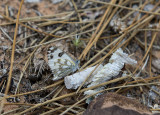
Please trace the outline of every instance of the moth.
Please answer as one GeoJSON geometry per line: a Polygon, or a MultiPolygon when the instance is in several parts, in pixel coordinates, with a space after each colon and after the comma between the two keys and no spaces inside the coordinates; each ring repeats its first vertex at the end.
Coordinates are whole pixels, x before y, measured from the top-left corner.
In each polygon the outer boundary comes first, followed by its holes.
{"type": "Polygon", "coordinates": [[[75,72],[75,71],[79,69],[79,65],[80,61],[79,60],[75,60],[68,55],[67,53],[56,47],[53,46],[49,48],[47,52],[48,60],[48,64],[54,76],[52,80],[58,80],[70,74],[75,72]]]}

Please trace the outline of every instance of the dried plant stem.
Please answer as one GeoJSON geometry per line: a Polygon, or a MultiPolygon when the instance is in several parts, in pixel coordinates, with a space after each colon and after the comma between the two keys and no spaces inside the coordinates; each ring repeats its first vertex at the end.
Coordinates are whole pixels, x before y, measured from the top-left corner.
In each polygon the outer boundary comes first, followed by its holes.
{"type": "Polygon", "coordinates": [[[70,107],[65,110],[65,111],[60,114],[60,115],[64,115],[65,114],[71,109],[78,104],[82,102],[91,96],[86,96],[86,97],[80,100],[74,104],[70,107]]]}
{"type": "Polygon", "coordinates": [[[149,63],[149,74],[151,78],[152,76],[152,46],[150,51],[149,58],[150,56],[149,63]]]}
{"type": "MultiPolygon", "coordinates": [[[[67,18],[55,18],[53,17],[61,16],[62,15],[66,15],[64,14],[69,15],[71,15],[75,12],[73,11],[67,11],[69,12],[65,12],[52,15],[40,16],[36,17],[38,16],[34,17],[32,17],[20,19],[19,20],[21,23],[24,22],[22,23],[30,21],[31,22],[36,22],[47,21],[51,21],[46,19],[48,18],[53,18],[55,19],[51,19],[53,20],[63,20],[67,18]]],[[[76,10],[79,12],[87,11],[96,10],[100,10],[106,7],[107,6],[103,6],[99,7],[93,8],[84,9],[76,10]]],[[[0,26],[4,26],[12,24],[15,24],[16,21],[14,19],[13,22],[8,23],[0,24],[0,26]]]]}
{"type": "MultiPolygon", "coordinates": [[[[122,21],[129,17],[132,14],[136,11],[133,10],[130,12],[126,16],[122,17],[122,19],[121,19],[122,21]]],[[[139,8],[138,9],[140,9],[140,8],[143,9],[146,4],[148,4],[150,1],[145,1],[145,3],[139,6],[139,8]]],[[[139,15],[139,13],[137,14],[137,16],[133,19],[134,21],[133,22],[138,18],[139,15]]],[[[151,0],[152,1],[152,0],[151,0]]]]}
{"type": "Polygon", "coordinates": [[[5,98],[15,97],[19,96],[26,95],[39,92],[50,88],[55,87],[58,85],[62,84],[64,81],[65,80],[61,80],[53,84],[40,89],[29,92],[18,94],[8,96],[5,98]]]}
{"type": "Polygon", "coordinates": [[[0,115],[6,115],[11,114],[11,113],[19,110],[23,108],[24,107],[19,107],[21,108],[17,108],[6,112],[0,115]]]}
{"type": "MultiPolygon", "coordinates": [[[[145,15],[140,19],[138,21],[131,25],[127,28],[122,31],[122,32],[126,32],[126,31],[130,32],[130,31],[134,30],[140,26],[143,26],[148,24],[146,22],[150,21],[154,16],[154,15],[147,16],[149,15],[147,14],[145,15]],[[141,23],[141,21],[142,21],[142,22],[141,23]]],[[[160,0],[154,7],[152,10],[153,10],[160,4],[160,0]]],[[[159,8],[156,12],[159,12],[160,10],[159,8]]]]}
{"type": "Polygon", "coordinates": [[[138,82],[148,81],[148,82],[156,79],[160,79],[160,74],[159,76],[146,78],[144,79],[140,77],[139,76],[140,80],[137,80],[137,79],[134,81],[129,82],[126,84],[132,84],[138,82]]]}
{"type": "Polygon", "coordinates": [[[144,28],[142,29],[138,29],[138,31],[160,31],[159,29],[145,28],[147,29],[144,28]]]}
{"type": "MultiPolygon", "coordinates": [[[[57,97],[42,103],[36,105],[20,113],[21,114],[23,114],[33,109],[44,105],[58,100],[68,97],[72,96],[76,94],[76,92],[72,92],[74,93],[71,93],[57,97]]],[[[123,76],[125,77],[118,78],[110,81],[104,82],[106,83],[102,83],[96,86],[94,86],[80,90],[79,93],[83,93],[85,91],[96,88],[102,86],[113,83],[120,81],[124,79],[128,78],[128,76],[123,76]]]]}
{"type": "Polygon", "coordinates": [[[9,14],[8,5],[5,6],[6,16],[9,17],[9,14]]]}
{"type": "Polygon", "coordinates": [[[127,34],[124,34],[122,35],[116,39],[104,48],[93,57],[80,68],[80,70],[84,69],[88,64],[96,58],[103,52],[113,45],[114,44],[115,44],[123,38],[125,38],[123,37],[127,34]]]}
{"type": "MultiPolygon", "coordinates": [[[[67,114],[71,115],[76,114],[80,114],[86,109],[82,108],[86,106],[85,99],[100,93],[107,91],[113,91],[120,93],[125,93],[129,90],[135,87],[142,93],[142,97],[140,97],[144,103],[146,103],[143,94],[146,89],[152,90],[154,92],[160,97],[160,93],[151,87],[153,85],[160,85],[160,83],[155,81],[160,79],[160,75],[153,77],[157,74],[151,72],[152,64],[152,48],[160,49],[160,47],[153,44],[158,35],[159,29],[157,22],[160,10],[159,5],[160,5],[160,1],[155,2],[154,0],[140,1],[120,0],[122,1],[114,0],[110,0],[110,2],[103,2],[95,0],[85,0],[83,6],[79,7],[75,0],[71,0],[73,7],[73,11],[69,11],[52,15],[31,17],[27,18],[19,19],[21,8],[24,0],[22,0],[18,12],[17,18],[16,20],[9,17],[10,9],[6,4],[5,9],[5,13],[0,13],[4,20],[5,18],[8,22],[0,25],[0,26],[5,25],[16,24],[14,39],[13,39],[1,28],[0,28],[8,39],[13,42],[12,55],[11,60],[11,64],[8,81],[4,79],[4,83],[0,82],[1,92],[6,86],[5,95],[2,95],[1,101],[0,114],[2,110],[4,105],[14,105],[21,106],[21,108],[15,109],[13,111],[9,111],[3,114],[10,114],[15,112],[19,112],[18,115],[25,114],[35,114],[41,106],[42,107],[41,114],[42,115],[54,114],[55,113],[62,115],[67,114]],[[81,62],[81,66],[80,71],[81,71],[89,67],[96,66],[94,69],[76,91],[72,91],[71,93],[61,94],[64,90],[65,86],[64,84],[64,80],[59,80],[48,86],[40,88],[40,89],[23,93],[18,91],[20,87],[21,81],[24,76],[24,73],[28,71],[27,69],[35,53],[40,46],[44,46],[51,43],[62,40],[67,40],[67,47],[73,38],[80,39],[83,44],[79,47],[77,47],[75,53],[81,62]],[[121,77],[116,78],[97,85],[86,88],[87,87],[82,88],[91,75],[102,62],[120,47],[128,51],[129,46],[132,42],[132,40],[136,40],[139,46],[143,48],[145,53],[143,57],[131,73],[129,69],[128,71],[129,75],[121,77]],[[36,93],[45,90],[53,88],[49,93],[46,93],[44,97],[40,99],[40,103],[35,104],[19,103],[7,103],[5,99],[18,97],[36,93]],[[8,95],[7,96],[11,80],[13,68],[17,66],[19,67],[23,66],[22,61],[25,65],[23,67],[19,77],[19,81],[15,78],[18,82],[14,95],[8,95]],[[19,51],[29,54],[21,59],[18,63],[13,66],[14,60],[14,51],[20,52],[19,51]],[[102,87],[107,85],[108,88],[97,92],[91,95],[81,98],[82,94],[86,91],[91,90],[102,87]],[[148,78],[144,78],[136,74],[141,71],[146,65],[149,58],[149,72],[145,72],[150,75],[148,78]],[[69,97],[73,98],[77,97],[77,101],[71,104],[65,105],[58,103],[58,101],[69,97]],[[37,44],[40,39],[28,39],[25,43],[22,41],[39,34],[46,36],[37,44]],[[102,6],[99,7],[84,9],[77,9],[88,5],[88,2],[90,8],[90,3],[94,4],[93,7],[97,4],[102,6]],[[16,34],[20,32],[20,37],[24,35],[26,37],[16,42],[16,34]],[[144,11],[148,4],[154,4],[153,8],[147,8],[152,10],[148,11],[144,11]],[[139,33],[144,33],[144,43],[142,42],[143,40],[139,40],[139,33]],[[147,43],[147,36],[152,34],[152,38],[150,44],[147,43]],[[117,30],[110,25],[113,20],[114,22],[118,29],[117,30]],[[28,26],[29,22],[35,22],[34,26],[32,25],[28,26]],[[61,36],[57,36],[55,32],[60,31],[61,36]],[[28,32],[34,32],[35,34],[27,36],[28,32]],[[19,48],[18,44],[20,45],[25,44],[24,48],[19,48]],[[17,33],[18,26],[19,25],[23,26],[17,33]],[[95,20],[89,21],[85,21],[89,19],[95,18],[95,20]],[[79,27],[73,30],[67,28],[71,28],[74,27],[79,27]],[[50,31],[42,31],[41,28],[46,29],[50,31]],[[57,27],[57,28],[50,33],[51,29],[57,27]],[[49,37],[54,37],[54,39],[48,40],[49,37]],[[138,8],[134,10],[134,4],[138,8]],[[83,16],[87,19],[83,22],[83,16]],[[34,29],[35,26],[39,28],[40,29],[34,29]],[[108,84],[118,84],[115,86],[108,84]],[[118,25],[119,21],[123,22],[118,25]],[[154,28],[157,27],[156,29],[148,29],[150,28],[154,28]],[[83,52],[79,51],[83,48],[83,52]],[[149,30],[151,33],[147,34],[149,30]],[[79,57],[79,52],[81,52],[80,56],[79,57]],[[79,38],[79,34],[81,37],[79,38]],[[109,35],[114,34],[116,35],[109,35]]],[[[11,50],[10,46],[7,51],[11,50]]],[[[151,109],[154,110],[160,110],[158,109],[151,109]]],[[[135,52],[135,49],[131,50],[135,52]]],[[[138,56],[139,51],[136,55],[138,56]]],[[[48,74],[48,71],[45,73],[48,74]]],[[[130,46],[134,46],[133,44],[130,46]]],[[[46,59],[46,53],[45,56],[46,59]]]]}
{"type": "MultiPolygon", "coordinates": [[[[53,104],[60,107],[68,107],[61,104],[54,102],[53,104]]],[[[74,113],[78,113],[76,110],[72,109],[70,110],[74,113]]],[[[80,105],[76,106],[76,108],[81,108],[77,106],[79,106],[80,105]]]]}
{"type": "Polygon", "coordinates": [[[47,115],[53,112],[61,109],[65,107],[63,105],[62,107],[58,107],[48,111],[41,114],[39,115],[47,115]]]}
{"type": "MultiPolygon", "coordinates": [[[[2,27],[0,27],[0,29],[7,38],[13,43],[13,42],[12,38],[8,35],[2,27]]],[[[17,46],[19,48],[20,48],[18,45],[17,46]]],[[[17,53],[19,53],[18,51],[17,53]]],[[[11,47],[10,46],[10,48],[11,48],[11,47]]],[[[16,47],[16,46],[15,46],[15,47],[16,47]]]]}
{"type": "Polygon", "coordinates": [[[77,14],[80,22],[82,22],[82,19],[78,11],[78,9],[74,1],[75,0],[71,0],[74,7],[75,11],[77,14]]]}
{"type": "Polygon", "coordinates": [[[98,67],[100,64],[101,63],[97,64],[96,66],[90,73],[83,82],[79,87],[76,92],[77,94],[83,86],[87,81],[92,74],[98,67]]]}
{"type": "Polygon", "coordinates": [[[91,0],[87,0],[89,1],[103,4],[108,5],[114,6],[117,7],[124,9],[135,11],[142,12],[143,13],[156,15],[160,15],[160,13],[157,12],[153,12],[141,10],[127,7],[124,6],[111,3],[104,2],[100,1],[91,0]]]}
{"type": "Polygon", "coordinates": [[[51,25],[56,24],[83,24],[95,22],[93,23],[98,22],[99,22],[99,19],[92,21],[87,21],[77,22],[73,22],[69,21],[71,22],[67,21],[63,20],[65,21],[51,21],[43,23],[38,24],[37,23],[38,27],[42,27],[51,25]]]}
{"type": "MultiPolygon", "coordinates": [[[[134,26],[134,27],[127,31],[130,32],[133,30],[134,30],[139,27],[143,25],[143,26],[148,24],[149,21],[155,17],[152,15],[146,18],[141,22],[140,22],[134,26]]],[[[159,12],[160,10],[160,9],[158,10],[159,12]]]]}
{"type": "Polygon", "coordinates": [[[160,109],[149,109],[152,111],[160,111],[160,109]]]}
{"type": "Polygon", "coordinates": [[[34,34],[30,34],[32,35],[27,36],[24,38],[23,38],[16,42],[17,45],[18,43],[31,37],[33,37],[39,34],[36,33],[34,34]]]}
{"type": "MultiPolygon", "coordinates": [[[[69,107],[71,106],[63,106],[65,105],[58,107],[48,111],[41,114],[39,115],[47,115],[54,112],[55,111],[65,108],[69,107]]],[[[78,114],[79,112],[72,109],[69,110],[71,111],[75,114],[78,114]]],[[[75,108],[76,108],[76,107],[75,106],[75,108]]]]}
{"type": "MultiPolygon", "coordinates": [[[[123,39],[123,37],[119,37],[119,41],[116,41],[118,42],[114,45],[115,46],[111,48],[113,49],[109,49],[111,50],[104,56],[99,60],[98,60],[87,67],[91,67],[99,63],[102,63],[104,60],[105,59],[110,55],[116,50],[122,46],[123,45],[119,45],[120,43],[123,39]]],[[[126,42],[128,42],[127,39],[126,42]]],[[[117,37],[117,39],[118,39],[118,38],[117,37]]]]}
{"type": "MultiPolygon", "coordinates": [[[[37,104],[33,104],[21,103],[5,103],[5,105],[18,105],[23,106],[24,104],[25,108],[29,106],[33,106],[37,104]]],[[[51,110],[55,109],[47,106],[46,106],[42,106],[42,108],[50,110],[51,110]]],[[[24,109],[24,107],[20,107],[22,108],[18,108],[17,110],[22,109],[24,109]]],[[[73,112],[77,112],[76,111],[72,109],[71,111],[73,112]]],[[[62,112],[64,111],[58,110],[56,111],[62,112]]],[[[70,115],[74,115],[69,113],[68,113],[70,115]]],[[[16,110],[17,109],[13,110],[16,111],[16,110]]],[[[5,113],[1,114],[3,115],[5,113]]],[[[7,111],[6,114],[8,113],[7,111]]],[[[63,106],[64,106],[64,105],[63,104],[63,106]]],[[[11,112],[12,112],[12,111],[11,110],[11,112]]],[[[10,113],[10,112],[9,111],[9,113],[10,113]]]]}
{"type": "MultiPolygon", "coordinates": [[[[141,47],[145,49],[146,46],[145,45],[149,46],[151,44],[146,43],[148,44],[143,43],[141,40],[136,37],[135,38],[135,39],[139,44],[141,47]]],[[[152,48],[159,50],[160,50],[160,46],[153,45],[152,48]]]]}
{"type": "Polygon", "coordinates": [[[7,83],[5,91],[5,95],[1,103],[0,111],[0,115],[1,114],[4,104],[4,102],[6,98],[5,98],[8,93],[9,90],[12,77],[13,66],[14,60],[15,47],[17,34],[18,26],[19,22],[19,18],[21,10],[24,0],[21,0],[20,6],[18,12],[17,17],[15,30],[13,42],[12,49],[11,61],[9,74],[7,83]]]}
{"type": "MultiPolygon", "coordinates": [[[[138,13],[133,20],[132,24],[131,25],[140,17],[141,13],[138,13]]],[[[145,5],[150,1],[145,1],[145,3],[141,5],[138,9],[142,9],[140,10],[144,9],[145,5]]]]}
{"type": "MultiPolygon", "coordinates": [[[[57,41],[62,40],[75,36],[77,34],[75,34],[77,31],[74,32],[64,37],[59,38],[54,40],[50,40],[49,42],[41,43],[37,45],[26,48],[20,49],[15,49],[18,50],[26,50],[37,47],[44,45],[46,45],[57,41]]],[[[92,30],[90,30],[83,32],[82,32],[78,34],[83,34],[94,30],[93,28],[92,30]]],[[[87,27],[87,25],[85,28],[81,27],[84,29],[87,27]]],[[[89,23],[89,25],[90,25],[90,24],[89,23]]],[[[81,30],[82,30],[82,29],[81,28],[81,30]]]]}
{"type": "Polygon", "coordinates": [[[132,73],[135,74],[136,72],[142,64],[149,52],[153,44],[154,40],[155,40],[158,33],[156,32],[153,36],[153,37],[149,46],[143,58],[136,68],[134,72],[132,73]]]}
{"type": "MultiPolygon", "coordinates": [[[[17,84],[16,90],[15,91],[15,95],[17,93],[19,86],[23,76],[24,72],[27,68],[31,59],[33,55],[36,51],[38,48],[39,47],[36,47],[33,52],[29,55],[29,57],[26,62],[24,68],[23,68],[20,76],[19,81],[17,84]]],[[[40,44],[44,42],[48,39],[49,36],[46,36],[40,43],[40,44]]],[[[51,34],[60,29],[62,27],[58,27],[58,28],[52,31],[51,34]]]]}
{"type": "Polygon", "coordinates": [[[62,87],[58,89],[58,90],[53,97],[54,98],[56,98],[64,88],[66,86],[63,85],[62,87]]]}
{"type": "MultiPolygon", "coordinates": [[[[28,106],[33,106],[37,104],[33,104],[23,103],[3,103],[6,105],[18,105],[27,107],[28,106]]],[[[52,108],[53,110],[53,108],[45,106],[42,106],[43,108],[51,110],[52,108]]]]}
{"type": "Polygon", "coordinates": [[[133,87],[146,86],[156,84],[160,84],[159,82],[155,82],[153,83],[138,84],[132,85],[121,86],[109,88],[105,89],[106,90],[99,91],[91,95],[85,97],[77,102],[67,109],[62,113],[59,115],[63,115],[75,106],[81,102],[82,102],[88,98],[93,96],[99,93],[103,93],[102,92],[111,90],[116,89],[129,87],[133,87]]]}
{"type": "MultiPolygon", "coordinates": [[[[115,9],[109,18],[105,23],[106,24],[102,25],[104,22],[107,17],[108,17],[111,12],[111,8],[113,7],[109,6],[105,12],[99,24],[98,25],[98,26],[96,30],[90,39],[90,40],[87,45],[87,46],[83,51],[80,56],[79,59],[84,58],[85,58],[85,57],[90,49],[93,45],[94,43],[95,45],[97,41],[100,36],[109,22],[114,14],[114,12],[118,9],[115,9]],[[101,27],[102,26],[102,29],[101,27]]],[[[115,3],[116,1],[117,0],[112,0],[111,3],[115,3]]]]}
{"type": "MultiPolygon", "coordinates": [[[[76,93],[78,93],[87,80],[88,80],[91,75],[97,68],[104,60],[104,59],[110,55],[114,49],[115,47],[116,49],[116,47],[123,38],[121,38],[116,44],[104,57],[99,60],[99,64],[97,64],[93,71],[90,73],[80,86],[77,90],[76,93]]],[[[88,66],[91,67],[93,66],[88,66]]]]}
{"type": "MultiPolygon", "coordinates": [[[[127,86],[129,84],[139,83],[143,82],[141,83],[147,83],[153,80],[154,80],[158,79],[156,80],[160,79],[160,76],[155,76],[157,77],[151,77],[143,79],[142,77],[139,77],[135,79],[135,81],[127,82],[127,86]],[[139,78],[140,80],[137,79],[139,78]]],[[[123,89],[122,91],[119,91],[119,93],[125,92],[126,91],[130,89],[131,88],[125,88],[127,89],[123,89]]],[[[153,91],[154,91],[154,90],[153,89],[153,91]]]]}
{"type": "MultiPolygon", "coordinates": [[[[62,36],[58,36],[50,34],[47,33],[39,30],[26,25],[22,23],[18,22],[20,25],[25,27],[29,29],[37,32],[40,33],[50,36],[60,38],[62,36]]],[[[0,13],[0,15],[1,15],[6,19],[12,22],[14,22],[14,20],[10,18],[5,16],[4,14],[0,13]]]]}

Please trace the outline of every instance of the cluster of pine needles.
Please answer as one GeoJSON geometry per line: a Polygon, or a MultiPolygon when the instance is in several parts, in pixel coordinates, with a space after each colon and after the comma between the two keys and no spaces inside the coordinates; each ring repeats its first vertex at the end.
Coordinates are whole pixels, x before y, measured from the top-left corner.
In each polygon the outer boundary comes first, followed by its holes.
{"type": "MultiPolygon", "coordinates": [[[[24,3],[24,0],[21,0],[17,16],[15,20],[8,16],[4,14],[0,14],[7,22],[0,25],[5,27],[6,26],[15,25],[14,37],[12,45],[11,52],[10,64],[4,95],[1,99],[1,106],[0,110],[2,115],[11,114],[17,114],[21,115],[26,113],[30,114],[34,114],[38,113],[42,115],[47,115],[53,113],[62,115],[66,114],[70,115],[77,114],[82,114],[86,109],[87,105],[84,101],[88,98],[94,95],[84,96],[82,92],[92,89],[103,86],[109,86],[104,90],[99,92],[115,92],[120,94],[127,95],[127,92],[137,92],[143,95],[140,97],[133,97],[141,100],[145,100],[143,93],[150,90],[152,85],[157,85],[160,77],[157,73],[152,72],[152,50],[160,50],[159,44],[155,44],[155,41],[158,41],[159,26],[153,28],[148,28],[148,25],[152,23],[159,25],[159,21],[157,17],[160,16],[159,9],[157,9],[160,4],[160,2],[156,2],[153,0],[149,0],[142,2],[137,0],[133,1],[127,0],[110,0],[110,2],[106,2],[91,0],[87,0],[81,1],[82,5],[77,4],[74,0],[71,0],[73,7],[72,11],[64,11],[60,13],[48,16],[41,16],[25,18],[19,18],[22,11],[22,7],[24,3]],[[54,82],[46,86],[33,91],[23,92],[20,90],[22,86],[21,83],[26,79],[24,76],[25,72],[29,70],[30,63],[32,59],[33,61],[34,55],[38,48],[43,47],[52,43],[63,40],[73,45],[76,50],[74,54],[81,61],[81,65],[80,70],[107,62],[108,58],[119,48],[126,49],[134,51],[141,49],[144,55],[138,62],[137,66],[133,70],[128,70],[131,74],[128,76],[120,77],[92,87],[86,88],[82,86],[86,81],[76,90],[72,90],[68,93],[61,95],[60,94],[65,87],[63,79],[54,82]],[[29,36],[39,35],[45,37],[41,39],[37,38],[36,45],[31,45],[25,48],[20,48],[18,45],[17,38],[18,28],[20,27],[32,31],[32,34],[29,36]],[[40,92],[42,93],[49,89],[56,89],[52,93],[52,98],[46,100],[38,103],[20,102],[14,101],[5,101],[11,98],[15,99],[22,96],[33,95],[40,92]],[[128,26],[123,29],[120,27],[124,25],[120,25],[116,31],[110,27],[110,23],[113,18],[117,15],[121,17],[122,21],[127,21],[132,14],[137,12],[136,16],[132,18],[132,23],[128,26]],[[23,63],[24,63],[21,72],[18,76],[17,86],[15,87],[14,94],[10,92],[12,77],[15,73],[13,71],[17,65],[23,63]],[[25,50],[26,54],[24,58],[16,65],[14,62],[16,56],[16,52],[20,52],[25,50]],[[91,20],[83,21],[87,16],[86,11],[89,11],[93,13],[103,11],[103,13],[99,13],[99,15],[91,20]],[[20,107],[7,112],[3,113],[3,108],[8,105],[16,105],[20,107]],[[72,97],[76,98],[74,102],[70,104],[64,104],[58,100],[67,99],[72,99],[72,97]],[[155,5],[151,11],[146,11],[142,9],[147,5],[151,3],[155,5]],[[144,68],[148,68],[149,72],[143,72],[143,74],[140,73],[138,77],[134,76],[144,68]],[[55,33],[62,30],[69,31],[63,35],[61,34],[56,35],[55,33]],[[152,34],[152,38],[147,39],[147,35],[149,32],[152,34]],[[134,4],[138,4],[138,7],[135,9],[131,6],[134,4]],[[70,27],[75,28],[71,31],[67,30],[66,27],[70,27]],[[36,27],[27,24],[28,22],[33,23],[36,27]],[[46,30],[47,27],[51,28],[53,30],[46,30]],[[85,7],[88,3],[91,7],[85,7]],[[142,16],[138,16],[142,14],[142,16]],[[148,64],[147,66],[146,61],[148,64]]],[[[160,93],[155,91],[158,96],[160,96],[160,93]]],[[[23,41],[30,37],[26,38],[20,40],[23,41]]],[[[147,102],[142,101],[143,105],[147,102]]],[[[151,111],[154,111],[153,107],[151,111]]],[[[73,48],[69,51],[73,50],[73,48]]]]}

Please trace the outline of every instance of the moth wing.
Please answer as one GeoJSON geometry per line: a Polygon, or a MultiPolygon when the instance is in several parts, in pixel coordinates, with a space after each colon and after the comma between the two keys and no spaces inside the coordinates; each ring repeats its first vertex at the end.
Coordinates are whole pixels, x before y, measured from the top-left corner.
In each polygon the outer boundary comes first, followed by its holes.
{"type": "Polygon", "coordinates": [[[68,55],[64,52],[58,48],[54,47],[50,47],[52,48],[49,48],[48,53],[48,64],[50,68],[51,69],[53,74],[54,74],[54,76],[53,80],[57,80],[62,78],[63,76],[64,78],[64,75],[72,73],[70,72],[69,71],[69,67],[73,64],[70,62],[73,62],[73,59],[68,55]]]}

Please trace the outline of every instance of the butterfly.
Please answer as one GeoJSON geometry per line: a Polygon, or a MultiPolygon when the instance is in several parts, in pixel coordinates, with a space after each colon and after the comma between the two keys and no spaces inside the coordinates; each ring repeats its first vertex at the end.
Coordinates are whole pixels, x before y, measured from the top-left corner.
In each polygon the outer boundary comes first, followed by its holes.
{"type": "Polygon", "coordinates": [[[58,80],[74,72],[79,69],[79,65],[80,61],[79,60],[75,60],[68,55],[67,53],[56,47],[53,46],[49,48],[47,52],[48,60],[48,64],[54,76],[52,80],[58,80]]]}

